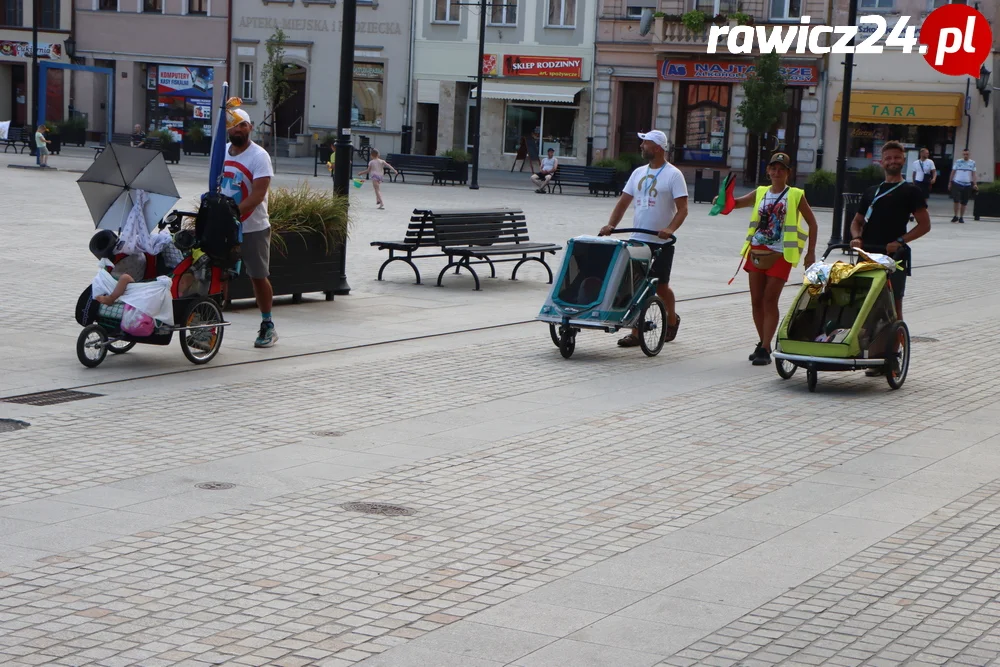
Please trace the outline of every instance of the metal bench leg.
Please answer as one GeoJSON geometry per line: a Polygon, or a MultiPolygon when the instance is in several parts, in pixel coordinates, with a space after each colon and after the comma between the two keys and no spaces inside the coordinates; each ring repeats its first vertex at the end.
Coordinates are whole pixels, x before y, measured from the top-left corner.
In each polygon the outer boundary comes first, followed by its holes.
{"type": "Polygon", "coordinates": [[[384,269],[391,263],[395,261],[400,261],[409,265],[412,269],[416,278],[416,284],[421,284],[421,277],[417,266],[413,263],[409,254],[405,257],[395,257],[390,249],[390,257],[379,268],[377,280],[382,281],[384,269]]]}
{"type": "Polygon", "coordinates": [[[553,275],[551,270],[544,258],[544,253],[541,253],[539,257],[531,257],[525,256],[515,264],[510,280],[516,280],[516,275],[519,268],[525,263],[531,261],[540,262],[546,270],[549,278],[547,283],[551,284],[553,281],[553,275]]]}
{"type": "Polygon", "coordinates": [[[438,286],[442,286],[442,280],[444,276],[452,266],[456,266],[456,274],[458,274],[460,269],[463,268],[467,269],[474,279],[475,283],[475,291],[480,291],[480,282],[476,272],[469,263],[469,258],[467,257],[462,258],[457,262],[452,261],[452,256],[449,256],[449,263],[443,268],[439,274],[437,284],[438,286]]]}

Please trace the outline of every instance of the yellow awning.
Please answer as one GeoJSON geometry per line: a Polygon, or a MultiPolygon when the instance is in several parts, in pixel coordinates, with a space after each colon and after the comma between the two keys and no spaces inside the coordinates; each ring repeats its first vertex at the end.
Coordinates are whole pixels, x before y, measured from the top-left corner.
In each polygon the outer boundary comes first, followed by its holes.
{"type": "MultiPolygon", "coordinates": [[[[959,127],[962,123],[964,95],[960,93],[937,93],[927,92],[854,90],[851,95],[849,122],[959,127]]],[[[834,110],[833,121],[840,121],[841,116],[842,94],[838,94],[834,110]]]]}

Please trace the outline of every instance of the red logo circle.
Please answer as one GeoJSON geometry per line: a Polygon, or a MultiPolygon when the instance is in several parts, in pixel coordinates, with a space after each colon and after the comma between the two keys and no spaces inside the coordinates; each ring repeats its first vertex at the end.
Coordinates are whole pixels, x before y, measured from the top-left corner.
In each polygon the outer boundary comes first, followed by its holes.
{"type": "Polygon", "coordinates": [[[921,26],[919,41],[926,61],[933,69],[944,74],[956,76],[964,75],[979,76],[981,67],[990,54],[993,39],[990,24],[982,13],[969,6],[960,4],[948,4],[937,9],[930,13],[921,26]]]}

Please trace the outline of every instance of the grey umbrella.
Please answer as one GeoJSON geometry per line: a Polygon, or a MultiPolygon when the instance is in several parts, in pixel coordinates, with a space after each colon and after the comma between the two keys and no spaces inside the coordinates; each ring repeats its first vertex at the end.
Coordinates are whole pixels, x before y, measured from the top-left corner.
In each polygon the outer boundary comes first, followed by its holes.
{"type": "Polygon", "coordinates": [[[133,190],[144,190],[149,198],[143,212],[150,231],[168,213],[180,197],[161,152],[157,150],[109,144],[86,172],[77,181],[97,228],[118,232],[134,205],[133,190]]]}

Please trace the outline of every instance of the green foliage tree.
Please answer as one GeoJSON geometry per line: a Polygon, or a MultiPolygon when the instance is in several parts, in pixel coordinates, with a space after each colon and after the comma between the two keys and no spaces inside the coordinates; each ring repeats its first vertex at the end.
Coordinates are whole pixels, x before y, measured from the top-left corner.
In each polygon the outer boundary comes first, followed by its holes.
{"type": "Polygon", "coordinates": [[[269,128],[270,144],[276,155],[276,143],[277,135],[274,123],[276,110],[292,96],[293,92],[286,77],[285,51],[284,47],[287,36],[281,28],[277,28],[270,38],[266,41],[266,50],[267,58],[261,73],[261,84],[266,110],[264,125],[269,128]]]}
{"type": "Polygon", "coordinates": [[[780,70],[780,56],[775,53],[767,53],[757,58],[753,72],[743,82],[744,98],[737,109],[736,114],[738,120],[749,132],[757,137],[758,155],[753,156],[753,183],[757,185],[760,156],[764,151],[764,135],[773,127],[787,107],[785,96],[786,81],[780,70]]]}

